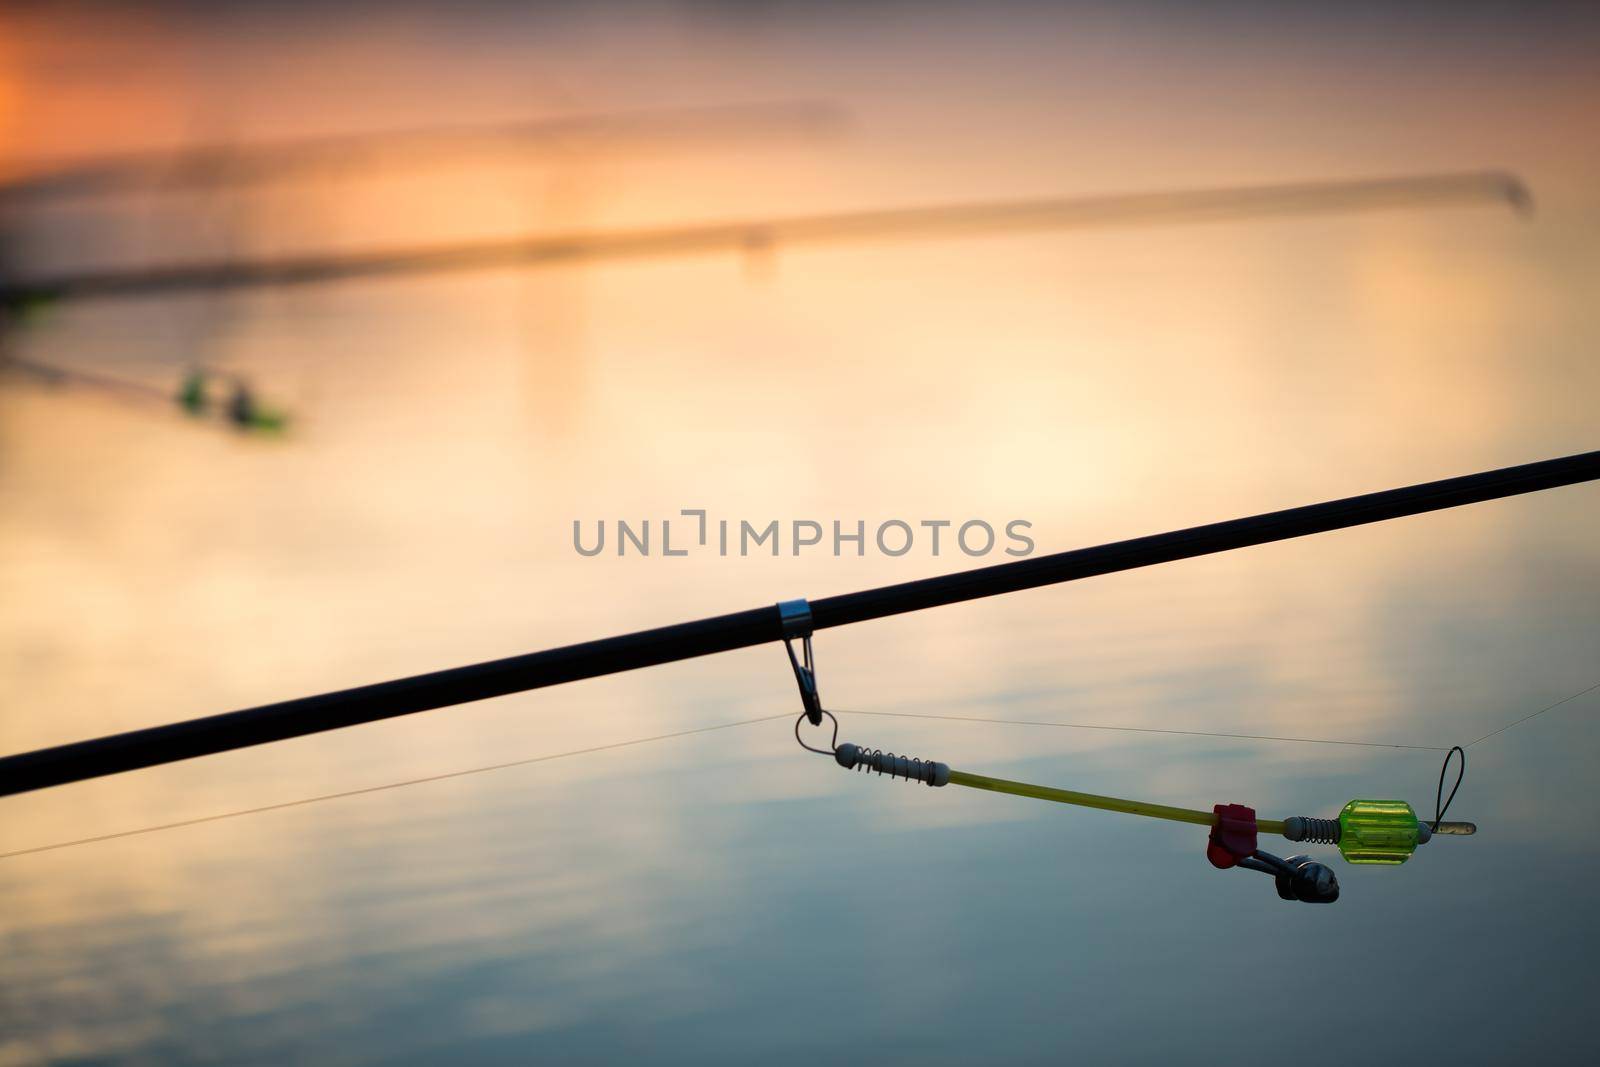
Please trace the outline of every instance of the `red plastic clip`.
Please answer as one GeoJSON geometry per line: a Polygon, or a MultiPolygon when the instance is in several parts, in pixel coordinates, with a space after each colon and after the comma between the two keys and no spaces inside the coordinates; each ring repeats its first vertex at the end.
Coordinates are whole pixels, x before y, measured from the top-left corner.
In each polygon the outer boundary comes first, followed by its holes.
{"type": "Polygon", "coordinates": [[[1218,804],[1213,807],[1218,819],[1211,829],[1206,855],[1213,866],[1223,869],[1235,866],[1239,860],[1255,853],[1257,849],[1257,823],[1255,810],[1247,806],[1235,804],[1218,804]]]}

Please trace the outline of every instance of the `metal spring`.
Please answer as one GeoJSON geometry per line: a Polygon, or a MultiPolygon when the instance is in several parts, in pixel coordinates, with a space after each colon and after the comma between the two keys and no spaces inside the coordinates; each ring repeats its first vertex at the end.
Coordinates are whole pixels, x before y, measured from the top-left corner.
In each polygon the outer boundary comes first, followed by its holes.
{"type": "Polygon", "coordinates": [[[1336,819],[1325,819],[1309,817],[1293,817],[1285,821],[1284,837],[1295,842],[1306,841],[1331,844],[1337,844],[1341,837],[1340,822],[1336,819]]]}
{"type": "Polygon", "coordinates": [[[877,773],[879,775],[919,782],[932,787],[944,786],[949,780],[949,767],[944,763],[865,748],[847,742],[837,746],[834,753],[836,762],[844,768],[877,773]]]}

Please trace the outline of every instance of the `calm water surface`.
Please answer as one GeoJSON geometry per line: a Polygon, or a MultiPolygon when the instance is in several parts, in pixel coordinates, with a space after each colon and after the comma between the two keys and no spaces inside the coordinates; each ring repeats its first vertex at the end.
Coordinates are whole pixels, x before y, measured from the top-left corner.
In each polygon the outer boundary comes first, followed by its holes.
{"type": "MultiPolygon", "coordinates": [[[[1119,117],[1070,110],[1076,81],[1026,44],[981,48],[922,101],[870,64],[871,41],[808,23],[776,37],[774,69],[730,59],[720,80],[675,52],[707,98],[846,90],[865,130],[833,147],[776,143],[739,158],[688,154],[578,172],[606,193],[531,224],[663,221],[1033,191],[1090,191],[1498,164],[1521,170],[1541,203],[1531,221],[1491,207],[785,252],[766,264],[716,256],[531,275],[498,274],[62,313],[22,341],[30,353],[161,382],[196,353],[248,372],[300,416],[283,441],[244,441],[167,416],[8,377],[0,397],[0,748],[15,751],[807,595],[812,598],[970,565],[963,556],[579,558],[571,521],[660,518],[694,506],[733,520],[1030,519],[1041,553],[1596,447],[1595,158],[1558,135],[1571,103],[1560,65],[1469,120],[1475,89],[1411,90],[1391,116],[1379,105],[1416,57],[1382,50],[1353,100],[1303,92],[1262,111],[1228,154],[1170,134],[1168,106],[1213,130],[1271,71],[1139,95],[1110,67],[1090,72],[1126,95],[1119,117]],[[1290,134],[1328,114],[1365,116],[1306,148],[1290,134]]],[[[1210,870],[1199,830],[999,796],[866,781],[796,748],[787,721],[766,722],[0,861],[0,1062],[882,1062],[1416,1059],[1491,1062],[1591,1051],[1600,807],[1590,783],[1600,743],[1594,692],[1476,747],[1453,813],[1480,823],[1478,838],[1437,842],[1400,870],[1337,867],[1345,896],[1331,909],[1284,905],[1260,875],[1210,870]]],[[[1406,746],[1462,745],[1600,680],[1600,494],[1576,488],[828,632],[816,641],[824,700],[861,711],[1318,738],[1406,746]]],[[[793,711],[794,692],[781,650],[759,648],[5,800],[0,849],[8,850],[793,711]]],[[[1192,806],[1240,800],[1270,815],[1328,814],[1355,796],[1399,797],[1430,813],[1441,752],[841,714],[843,738],[1005,777],[1192,806]]],[[[906,78],[941,67],[935,30],[907,50],[906,78]]],[[[1306,85],[1337,84],[1338,50],[1307,58],[1306,85]]],[[[595,93],[637,100],[652,75],[634,71],[595,93]]],[[[1227,46],[1214,41],[1188,62],[1223,64],[1227,46]]],[[[438,227],[482,225],[467,206],[438,227]]]]}

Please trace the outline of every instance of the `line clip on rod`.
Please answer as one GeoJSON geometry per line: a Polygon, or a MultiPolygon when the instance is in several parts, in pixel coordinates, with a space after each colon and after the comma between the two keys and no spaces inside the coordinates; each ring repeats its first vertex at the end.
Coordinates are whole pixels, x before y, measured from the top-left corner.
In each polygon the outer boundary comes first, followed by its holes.
{"type": "Polygon", "coordinates": [[[796,680],[806,717],[812,725],[821,725],[823,713],[816,681],[812,643],[812,617],[809,603],[804,599],[796,599],[778,603],[783,642],[796,680]],[[802,656],[797,658],[792,642],[796,639],[802,640],[802,656]]]}

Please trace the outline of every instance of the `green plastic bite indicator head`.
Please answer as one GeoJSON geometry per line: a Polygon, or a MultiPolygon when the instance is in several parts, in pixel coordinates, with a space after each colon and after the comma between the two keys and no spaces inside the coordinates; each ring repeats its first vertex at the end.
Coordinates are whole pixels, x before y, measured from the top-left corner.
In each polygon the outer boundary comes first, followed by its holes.
{"type": "Polygon", "coordinates": [[[1392,800],[1358,800],[1348,802],[1339,815],[1340,832],[1339,849],[1345,860],[1355,864],[1382,864],[1397,865],[1405,862],[1414,852],[1419,842],[1419,820],[1407,802],[1392,800]]]}

